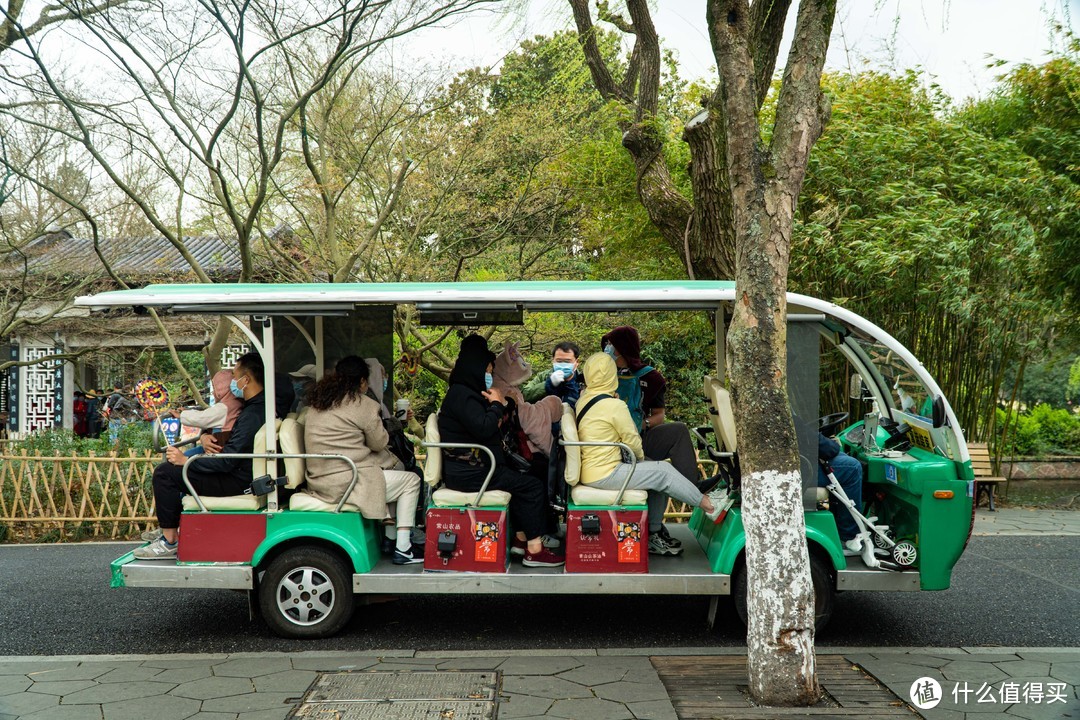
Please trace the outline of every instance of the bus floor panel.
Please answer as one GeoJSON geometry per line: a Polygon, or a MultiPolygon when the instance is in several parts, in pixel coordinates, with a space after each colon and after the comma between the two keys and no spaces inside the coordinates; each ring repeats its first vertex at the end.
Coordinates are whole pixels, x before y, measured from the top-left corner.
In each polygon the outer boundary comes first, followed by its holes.
{"type": "Polygon", "coordinates": [[[683,553],[678,556],[650,556],[648,574],[588,573],[566,573],[563,568],[533,568],[523,566],[519,560],[512,560],[506,573],[437,572],[425,571],[422,565],[394,565],[389,557],[383,557],[369,573],[354,575],[354,592],[386,594],[506,594],[523,593],[546,594],[687,594],[717,595],[730,593],[730,576],[712,572],[708,558],[686,525],[669,525],[670,534],[683,542],[683,553]]]}

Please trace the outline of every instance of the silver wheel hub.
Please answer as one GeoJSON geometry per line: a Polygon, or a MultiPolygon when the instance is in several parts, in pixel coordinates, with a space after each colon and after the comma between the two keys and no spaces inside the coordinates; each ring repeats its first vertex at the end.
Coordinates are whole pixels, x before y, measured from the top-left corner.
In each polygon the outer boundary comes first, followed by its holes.
{"type": "Polygon", "coordinates": [[[307,566],[290,570],[278,584],[276,591],[276,601],[279,612],[291,622],[297,625],[308,626],[317,624],[326,618],[332,610],[336,599],[332,582],[328,576],[318,568],[307,566]]]}

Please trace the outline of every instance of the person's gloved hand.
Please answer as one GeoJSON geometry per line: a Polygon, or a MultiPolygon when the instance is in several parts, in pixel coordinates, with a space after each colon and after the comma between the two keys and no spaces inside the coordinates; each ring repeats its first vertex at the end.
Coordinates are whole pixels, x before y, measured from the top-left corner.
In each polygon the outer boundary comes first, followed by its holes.
{"type": "Polygon", "coordinates": [[[551,383],[553,387],[556,387],[562,383],[565,379],[564,370],[557,370],[553,371],[549,377],[551,383]]]}

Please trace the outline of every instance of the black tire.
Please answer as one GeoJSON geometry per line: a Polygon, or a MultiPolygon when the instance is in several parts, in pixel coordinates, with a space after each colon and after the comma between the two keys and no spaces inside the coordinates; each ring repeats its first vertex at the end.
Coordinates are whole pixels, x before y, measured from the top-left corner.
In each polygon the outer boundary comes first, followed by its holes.
{"type": "Polygon", "coordinates": [[[297,547],[285,551],[270,563],[259,584],[259,605],[262,616],[273,632],[282,637],[304,639],[322,638],[334,635],[351,619],[355,605],[352,589],[352,574],[341,559],[330,551],[316,547],[297,547]]]}
{"type": "MultiPolygon", "coordinates": [[[[835,598],[835,591],[830,566],[812,552],[810,558],[810,573],[815,596],[815,634],[821,633],[831,619],[835,598]]],[[[732,579],[732,599],[736,614],[744,626],[748,625],[747,591],[747,576],[745,562],[740,562],[732,579]]]]}

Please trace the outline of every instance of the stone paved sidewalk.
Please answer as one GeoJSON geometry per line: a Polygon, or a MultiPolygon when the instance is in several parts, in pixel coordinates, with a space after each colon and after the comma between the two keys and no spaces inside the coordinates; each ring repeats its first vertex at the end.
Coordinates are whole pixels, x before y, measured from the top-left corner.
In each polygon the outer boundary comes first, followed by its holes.
{"type": "MultiPolygon", "coordinates": [[[[550,718],[574,720],[677,720],[676,712],[649,657],[687,655],[742,655],[745,648],[649,648],[634,649],[429,652],[406,650],[371,651],[359,654],[324,652],[138,656],[33,657],[0,659],[0,720],[142,720],[285,720],[298,706],[319,672],[368,671],[498,670],[502,675],[496,715],[500,720],[550,718]]],[[[840,656],[866,670],[907,703],[912,683],[927,676],[939,682],[943,697],[937,708],[921,711],[928,720],[973,720],[991,715],[1032,720],[1080,718],[1080,648],[820,648],[819,656],[840,656]],[[995,699],[1012,692],[1010,683],[1017,687],[1018,702],[978,703],[977,691],[985,684],[995,699]],[[952,690],[964,683],[972,692],[965,702],[955,702],[952,690]],[[1035,683],[1039,683],[1039,702],[1032,693],[1035,683]]],[[[799,709],[758,708],[771,718],[799,717],[799,709]]]]}
{"type": "Polygon", "coordinates": [[[980,507],[976,514],[973,535],[1037,535],[1042,534],[1057,535],[1080,536],[1080,511],[1018,508],[1000,508],[993,512],[980,507]]]}

